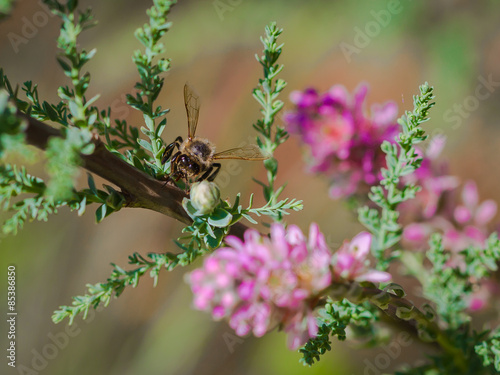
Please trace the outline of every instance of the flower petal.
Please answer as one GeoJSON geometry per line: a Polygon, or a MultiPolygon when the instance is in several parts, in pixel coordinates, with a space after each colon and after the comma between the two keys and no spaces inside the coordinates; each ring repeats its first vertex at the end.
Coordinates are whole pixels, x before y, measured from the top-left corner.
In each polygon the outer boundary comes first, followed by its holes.
{"type": "Polygon", "coordinates": [[[485,225],[489,223],[495,216],[497,213],[497,204],[495,201],[491,200],[487,200],[483,202],[482,202],[477,209],[475,217],[475,220],[478,225],[485,225]]]}
{"type": "Polygon", "coordinates": [[[478,203],[478,192],[477,187],[475,182],[471,180],[470,180],[466,182],[462,192],[462,199],[465,205],[470,209],[475,209],[478,203]]]}
{"type": "Polygon", "coordinates": [[[369,253],[372,239],[372,235],[368,232],[361,232],[353,238],[350,244],[349,248],[350,252],[354,254],[357,259],[364,259],[369,253]]]}
{"type": "Polygon", "coordinates": [[[368,271],[361,275],[356,278],[356,281],[369,281],[374,283],[387,282],[391,280],[392,279],[392,275],[386,272],[371,270],[372,271],[368,271]]]}

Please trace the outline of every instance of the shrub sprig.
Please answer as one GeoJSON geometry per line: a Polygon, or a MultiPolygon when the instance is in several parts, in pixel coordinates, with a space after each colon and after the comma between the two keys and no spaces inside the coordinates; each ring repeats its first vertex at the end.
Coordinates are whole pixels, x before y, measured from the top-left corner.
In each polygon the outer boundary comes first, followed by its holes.
{"type": "Polygon", "coordinates": [[[420,165],[422,160],[414,146],[425,140],[426,136],[421,124],[429,120],[429,111],[434,105],[433,88],[426,83],[420,86],[420,95],[414,97],[414,108],[412,112],[408,111],[397,121],[401,126],[401,132],[396,139],[396,143],[392,144],[388,141],[384,141],[381,147],[385,154],[387,167],[381,170],[383,178],[378,186],[373,186],[369,195],[370,200],[377,205],[379,209],[371,208],[367,206],[361,207],[358,212],[358,220],[373,233],[375,240],[372,246],[372,252],[377,261],[377,269],[386,270],[390,263],[399,256],[399,252],[390,252],[386,251],[400,241],[402,230],[401,226],[398,222],[399,214],[397,210],[398,205],[407,200],[414,198],[420,187],[410,184],[402,184],[401,178],[414,172],[420,165]]]}

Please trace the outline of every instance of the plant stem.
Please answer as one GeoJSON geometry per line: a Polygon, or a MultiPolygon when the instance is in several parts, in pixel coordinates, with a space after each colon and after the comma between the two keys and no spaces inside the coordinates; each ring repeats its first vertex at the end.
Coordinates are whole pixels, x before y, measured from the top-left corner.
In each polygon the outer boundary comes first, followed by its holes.
{"type": "MultiPolygon", "coordinates": [[[[95,145],[95,151],[90,155],[81,155],[84,169],[96,174],[119,187],[127,200],[125,205],[129,207],[149,209],[174,218],[189,225],[192,221],[182,206],[182,199],[188,196],[183,190],[152,178],[113,154],[107,150],[103,142],[102,143],[96,136],[93,141],[95,145]]],[[[24,114],[19,115],[29,123],[25,131],[27,143],[42,149],[46,148],[49,137],[61,137],[60,131],[24,114]]],[[[241,223],[236,223],[231,228],[230,233],[241,238],[247,227],[241,223]]]]}

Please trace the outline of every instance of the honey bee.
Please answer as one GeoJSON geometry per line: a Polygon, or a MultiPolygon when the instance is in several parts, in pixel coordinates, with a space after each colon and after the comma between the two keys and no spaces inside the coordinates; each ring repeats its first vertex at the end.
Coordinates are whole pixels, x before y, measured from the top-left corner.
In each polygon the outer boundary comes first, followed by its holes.
{"type": "Polygon", "coordinates": [[[192,179],[199,181],[206,180],[213,181],[219,172],[221,167],[220,163],[213,161],[223,159],[255,160],[256,161],[268,159],[268,156],[263,155],[260,149],[257,145],[251,145],[230,149],[216,153],[215,145],[207,139],[195,136],[198,120],[200,106],[199,99],[187,83],[184,87],[184,101],[187,114],[188,126],[188,136],[186,140],[179,136],[171,144],[167,146],[162,156],[162,163],[166,163],[170,158],[171,162],[171,168],[170,177],[177,181],[182,178],[187,182],[192,179]],[[172,156],[175,148],[179,150],[172,156]]]}

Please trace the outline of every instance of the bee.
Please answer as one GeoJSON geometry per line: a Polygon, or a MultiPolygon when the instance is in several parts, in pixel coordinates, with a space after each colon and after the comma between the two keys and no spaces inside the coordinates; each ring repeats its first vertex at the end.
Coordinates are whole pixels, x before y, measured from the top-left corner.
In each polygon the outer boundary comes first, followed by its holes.
{"type": "Polygon", "coordinates": [[[254,160],[256,161],[268,159],[268,156],[263,155],[260,149],[257,145],[251,145],[230,149],[216,153],[215,145],[207,139],[195,136],[196,132],[200,107],[199,98],[187,83],[184,87],[184,101],[187,115],[188,125],[188,136],[185,140],[180,136],[175,139],[171,144],[167,146],[162,156],[162,164],[166,163],[170,158],[171,162],[171,168],[170,177],[177,181],[182,178],[187,182],[193,179],[200,181],[204,180],[213,181],[219,172],[222,164],[214,161],[224,159],[254,160]],[[173,151],[177,148],[178,151],[173,155],[173,151]]]}

